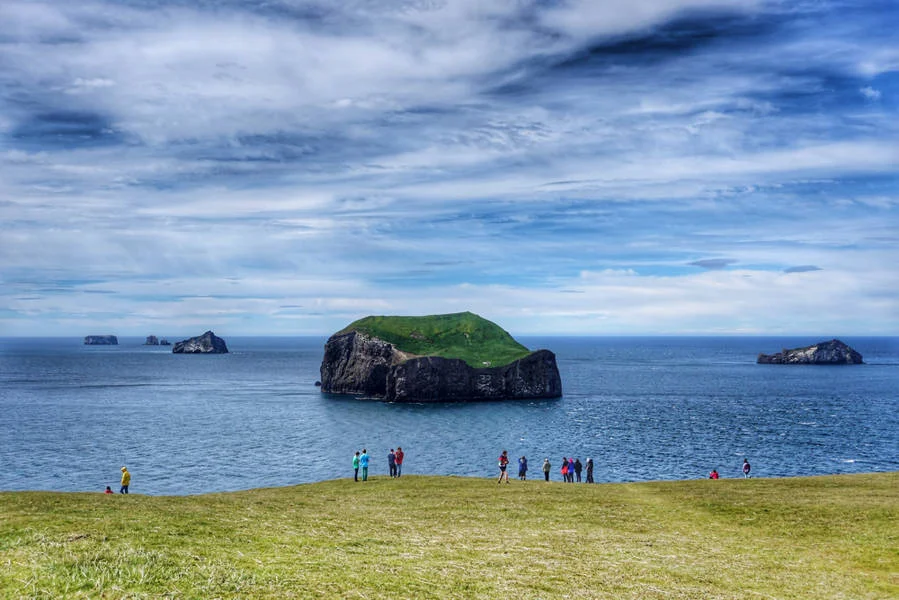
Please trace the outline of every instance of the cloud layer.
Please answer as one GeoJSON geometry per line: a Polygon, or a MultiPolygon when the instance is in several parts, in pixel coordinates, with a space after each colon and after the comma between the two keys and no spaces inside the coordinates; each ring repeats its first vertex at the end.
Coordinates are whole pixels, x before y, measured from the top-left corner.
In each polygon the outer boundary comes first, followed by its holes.
{"type": "Polygon", "coordinates": [[[579,0],[275,2],[146,0],[76,3],[7,1],[0,34],[0,335],[179,334],[206,327],[233,334],[325,334],[364,314],[421,314],[473,309],[517,333],[898,333],[899,249],[899,101],[899,18],[889,2],[735,2],[724,0],[579,0]]]}

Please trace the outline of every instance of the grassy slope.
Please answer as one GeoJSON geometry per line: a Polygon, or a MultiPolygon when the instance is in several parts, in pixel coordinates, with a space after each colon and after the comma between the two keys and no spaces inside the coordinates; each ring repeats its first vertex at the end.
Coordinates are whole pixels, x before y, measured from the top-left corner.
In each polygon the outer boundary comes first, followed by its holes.
{"type": "Polygon", "coordinates": [[[0,596],[9,597],[331,598],[899,598],[899,473],[809,478],[666,482],[593,485],[514,481],[500,486],[490,480],[440,477],[375,478],[366,483],[341,480],[293,487],[188,497],[113,496],[37,492],[0,494],[0,596]]]}
{"type": "Polygon", "coordinates": [[[483,367],[485,362],[493,366],[503,365],[528,355],[529,350],[514,340],[511,335],[492,322],[470,312],[420,317],[394,316],[371,316],[355,321],[339,333],[356,330],[381,339],[394,345],[398,349],[418,355],[427,355],[461,359],[475,367],[483,367]]]}

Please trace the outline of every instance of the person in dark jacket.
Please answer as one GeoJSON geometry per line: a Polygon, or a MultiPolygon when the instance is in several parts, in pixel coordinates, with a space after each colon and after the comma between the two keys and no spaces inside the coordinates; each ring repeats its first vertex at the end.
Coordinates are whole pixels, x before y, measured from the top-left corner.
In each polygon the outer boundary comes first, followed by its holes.
{"type": "Polygon", "coordinates": [[[389,474],[391,478],[395,478],[397,475],[397,470],[394,449],[390,449],[387,457],[389,470],[389,474]]]}
{"type": "Polygon", "coordinates": [[[593,473],[594,465],[593,459],[588,457],[586,461],[586,483],[594,483],[593,473]]]}
{"type": "Polygon", "coordinates": [[[574,465],[574,470],[576,477],[576,482],[582,482],[581,477],[583,466],[579,458],[576,458],[574,465]]]}

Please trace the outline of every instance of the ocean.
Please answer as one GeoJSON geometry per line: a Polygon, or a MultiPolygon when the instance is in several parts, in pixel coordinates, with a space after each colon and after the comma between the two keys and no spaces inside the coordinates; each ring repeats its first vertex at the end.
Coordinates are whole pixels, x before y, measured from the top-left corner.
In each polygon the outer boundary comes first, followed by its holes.
{"type": "Polygon", "coordinates": [[[514,480],[518,456],[528,456],[531,478],[539,478],[542,459],[549,458],[557,481],[561,457],[594,458],[596,482],[702,479],[715,467],[724,478],[739,477],[743,458],[750,460],[756,478],[899,470],[899,338],[841,338],[865,356],[866,365],[832,367],[755,364],[756,354],[816,343],[824,338],[726,337],[518,337],[529,349],[547,348],[556,353],[565,395],[556,400],[429,404],[397,404],[322,394],[316,385],[325,337],[228,337],[228,355],[173,355],[170,347],[142,346],[143,338],[125,338],[116,346],[83,346],[81,338],[0,339],[0,490],[102,491],[107,484],[117,491],[120,468],[126,464],[132,474],[131,493],[181,495],[287,485],[352,476],[352,452],[366,448],[372,456],[371,476],[387,476],[387,451],[401,445],[406,453],[404,473],[496,477],[499,452],[509,450],[514,480]]]}

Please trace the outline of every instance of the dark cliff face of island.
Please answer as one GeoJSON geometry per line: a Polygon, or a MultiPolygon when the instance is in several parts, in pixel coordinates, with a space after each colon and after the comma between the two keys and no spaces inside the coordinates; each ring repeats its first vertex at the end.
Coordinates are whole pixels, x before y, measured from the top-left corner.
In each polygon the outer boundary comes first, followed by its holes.
{"type": "Polygon", "coordinates": [[[159,341],[157,337],[155,335],[151,335],[146,337],[146,340],[144,345],[159,345],[159,341]]]}
{"type": "Polygon", "coordinates": [[[222,338],[217,337],[212,331],[208,331],[200,336],[194,337],[181,341],[175,343],[172,349],[172,353],[202,354],[221,354],[229,352],[225,342],[222,338]]]}
{"type": "Polygon", "coordinates": [[[863,359],[862,355],[841,341],[836,339],[824,342],[801,348],[787,350],[774,354],[758,354],[757,364],[803,364],[830,365],[863,364],[863,359]]]}
{"type": "Polygon", "coordinates": [[[84,337],[84,345],[118,345],[117,336],[113,335],[89,335],[84,337]]]}
{"type": "Polygon", "coordinates": [[[432,402],[449,401],[549,398],[556,398],[562,395],[561,381],[554,354],[547,350],[539,350],[500,366],[475,367],[458,358],[427,355],[416,355],[399,349],[393,344],[359,331],[351,330],[332,335],[326,344],[321,369],[321,388],[323,392],[362,395],[390,401],[432,402]]]}

